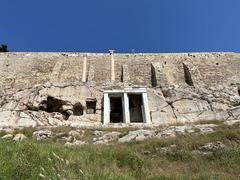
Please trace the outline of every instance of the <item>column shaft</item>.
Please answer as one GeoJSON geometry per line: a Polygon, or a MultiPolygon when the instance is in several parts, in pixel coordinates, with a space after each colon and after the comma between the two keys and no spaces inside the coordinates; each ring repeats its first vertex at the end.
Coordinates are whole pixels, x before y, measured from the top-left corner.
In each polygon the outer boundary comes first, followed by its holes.
{"type": "Polygon", "coordinates": [[[111,55],[110,59],[111,57],[111,81],[115,81],[115,62],[114,57],[113,50],[110,51],[110,57],[111,55]]]}
{"type": "Polygon", "coordinates": [[[82,78],[82,82],[86,82],[86,78],[87,64],[87,56],[84,56],[83,67],[82,78]]]}
{"type": "Polygon", "coordinates": [[[130,123],[130,119],[129,104],[129,99],[127,93],[124,93],[123,98],[124,103],[123,101],[124,108],[123,106],[124,114],[124,123],[130,123]]]}
{"type": "Polygon", "coordinates": [[[147,93],[143,93],[142,96],[143,100],[144,112],[145,115],[144,120],[145,123],[150,124],[151,122],[150,114],[149,109],[149,105],[148,100],[147,93]]]}
{"type": "Polygon", "coordinates": [[[108,93],[104,93],[104,107],[103,108],[104,110],[103,123],[106,124],[110,123],[110,101],[108,93]]]}

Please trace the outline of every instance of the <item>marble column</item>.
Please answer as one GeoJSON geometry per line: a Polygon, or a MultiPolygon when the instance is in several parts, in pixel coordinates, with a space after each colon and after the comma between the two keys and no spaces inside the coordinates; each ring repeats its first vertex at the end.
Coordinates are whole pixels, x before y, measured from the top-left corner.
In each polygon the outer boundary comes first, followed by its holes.
{"type": "Polygon", "coordinates": [[[108,93],[104,93],[104,108],[103,106],[104,110],[103,123],[106,124],[110,123],[110,103],[109,94],[108,93]]]}
{"type": "Polygon", "coordinates": [[[144,123],[150,124],[151,122],[150,114],[149,107],[148,99],[146,91],[145,93],[142,93],[143,104],[144,108],[143,107],[144,111],[144,115],[145,113],[144,119],[144,123]]]}
{"type": "Polygon", "coordinates": [[[130,119],[129,104],[129,98],[127,93],[124,93],[123,96],[123,101],[122,105],[123,103],[123,107],[124,113],[123,111],[124,119],[124,123],[130,123],[130,119]]]}
{"type": "Polygon", "coordinates": [[[109,50],[111,62],[111,81],[114,82],[115,80],[115,65],[114,54],[114,50],[109,50]]]}
{"type": "Polygon", "coordinates": [[[86,82],[86,78],[87,64],[87,55],[84,55],[83,67],[82,76],[82,82],[86,82]]]}

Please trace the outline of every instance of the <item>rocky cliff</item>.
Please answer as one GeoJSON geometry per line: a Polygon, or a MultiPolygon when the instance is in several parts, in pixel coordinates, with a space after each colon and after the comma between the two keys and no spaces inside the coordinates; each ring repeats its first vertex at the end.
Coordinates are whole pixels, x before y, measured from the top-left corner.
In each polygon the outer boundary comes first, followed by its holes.
{"type": "Polygon", "coordinates": [[[87,79],[86,83],[81,82],[83,71],[83,62],[85,54],[81,53],[0,53],[0,128],[13,127],[60,126],[63,125],[75,127],[83,127],[87,126],[104,127],[101,122],[103,117],[102,114],[103,91],[111,89],[121,89],[125,87],[136,87],[143,86],[147,87],[149,103],[150,114],[153,125],[166,125],[176,123],[182,123],[209,120],[235,120],[239,119],[240,111],[240,93],[239,86],[240,54],[236,53],[193,53],[171,54],[115,54],[115,82],[110,82],[110,58],[108,54],[88,54],[86,75],[87,79]],[[96,99],[96,108],[94,114],[87,114],[87,99],[96,99]]]}

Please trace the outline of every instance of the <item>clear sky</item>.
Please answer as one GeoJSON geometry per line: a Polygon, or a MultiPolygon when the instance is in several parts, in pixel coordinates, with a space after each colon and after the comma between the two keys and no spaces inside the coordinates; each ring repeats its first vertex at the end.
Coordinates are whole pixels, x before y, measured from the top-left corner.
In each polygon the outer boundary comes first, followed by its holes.
{"type": "Polygon", "coordinates": [[[135,52],[190,52],[213,51],[229,51],[240,52],[240,0],[0,0],[0,44],[7,44],[10,51],[54,51],[107,52],[108,49],[114,49],[118,52],[131,52],[133,48],[135,52]]]}

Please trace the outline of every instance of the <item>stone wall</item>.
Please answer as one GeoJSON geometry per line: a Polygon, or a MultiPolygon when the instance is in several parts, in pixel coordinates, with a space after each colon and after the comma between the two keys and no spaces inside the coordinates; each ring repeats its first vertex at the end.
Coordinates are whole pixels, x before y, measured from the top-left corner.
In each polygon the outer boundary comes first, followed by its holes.
{"type": "Polygon", "coordinates": [[[90,121],[96,123],[101,123],[102,119],[103,99],[102,101],[104,89],[121,89],[125,87],[140,86],[146,86],[148,89],[149,106],[151,118],[153,124],[166,124],[192,122],[202,120],[223,120],[236,119],[240,118],[240,96],[239,91],[240,81],[240,54],[236,53],[191,53],[169,54],[114,54],[115,62],[115,82],[110,82],[110,54],[89,54],[87,58],[87,83],[81,83],[83,67],[84,53],[0,53],[0,127],[9,125],[18,126],[55,125],[64,125],[77,126],[81,122],[90,121]],[[53,98],[62,105],[57,112],[48,112],[45,106],[48,97],[53,98]],[[86,114],[86,102],[87,98],[96,98],[97,102],[96,114],[86,114]],[[82,106],[84,113],[80,116],[76,116],[73,112],[76,105],[82,106]]]}
{"type": "MultiPolygon", "coordinates": [[[[116,81],[119,82],[123,81],[123,76],[125,82],[137,85],[143,85],[151,87],[153,83],[153,79],[152,74],[154,73],[157,79],[156,86],[167,85],[181,85],[185,84],[183,63],[188,68],[194,85],[198,86],[205,85],[234,84],[238,83],[240,62],[240,54],[234,53],[194,53],[190,54],[185,53],[181,54],[115,54],[115,67],[116,81]]],[[[84,53],[0,53],[0,87],[22,87],[20,88],[30,87],[36,84],[41,84],[46,82],[73,83],[81,81],[83,61],[84,53]]],[[[99,83],[110,81],[110,56],[107,54],[89,54],[87,66],[87,77],[88,81],[93,81],[99,83]]]]}

